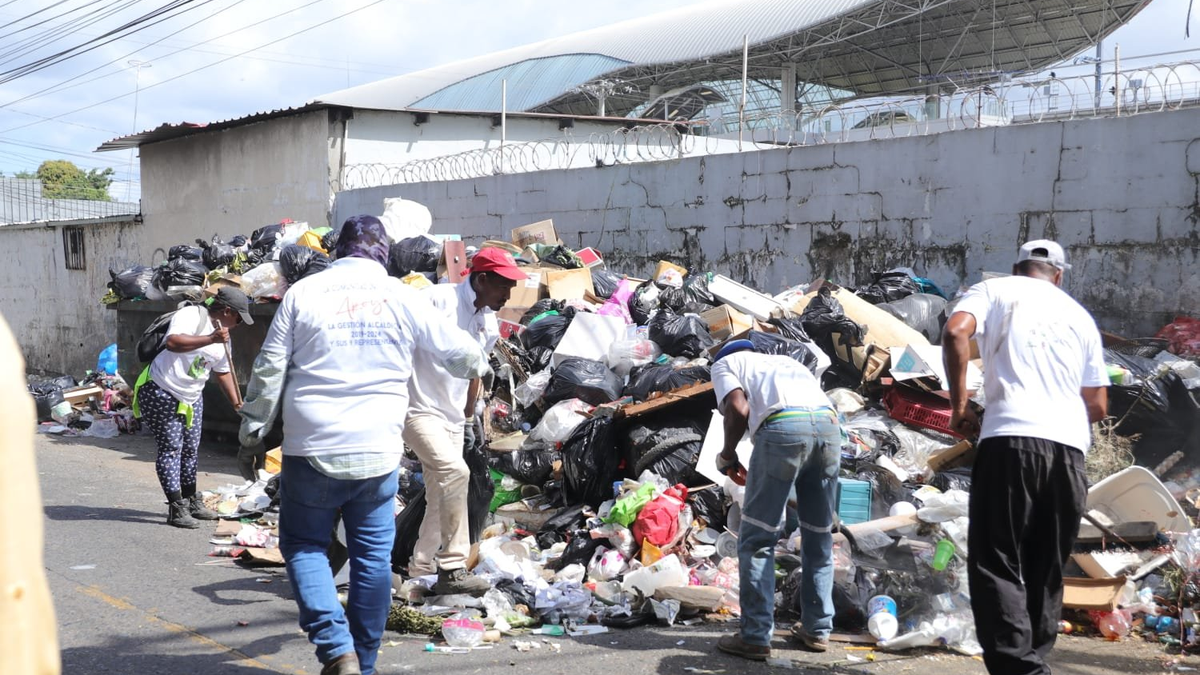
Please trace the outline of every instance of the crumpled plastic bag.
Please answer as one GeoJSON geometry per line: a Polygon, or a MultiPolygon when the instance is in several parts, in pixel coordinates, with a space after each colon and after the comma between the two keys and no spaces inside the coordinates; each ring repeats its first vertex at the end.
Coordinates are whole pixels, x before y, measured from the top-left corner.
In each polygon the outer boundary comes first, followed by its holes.
{"type": "Polygon", "coordinates": [[[872,283],[857,290],[855,294],[874,305],[900,300],[921,291],[917,284],[908,273],[900,271],[892,271],[876,274],[872,283]]]}
{"type": "Polygon", "coordinates": [[[287,289],[287,282],[282,273],[281,263],[276,262],[266,262],[248,271],[241,276],[242,289],[250,299],[267,298],[281,298],[287,289]]]}
{"type": "Polygon", "coordinates": [[[541,485],[552,476],[555,453],[549,450],[535,449],[528,450],[517,450],[510,452],[491,452],[489,458],[489,467],[503,474],[511,477],[526,485],[541,485]]]}
{"type": "Polygon", "coordinates": [[[558,623],[565,619],[570,619],[578,621],[586,621],[591,614],[592,594],[577,581],[558,581],[546,588],[538,590],[535,597],[535,608],[548,623],[558,623]]]}
{"type": "Polygon", "coordinates": [[[648,281],[637,287],[628,302],[628,309],[633,322],[639,325],[647,325],[650,320],[650,316],[659,306],[660,288],[652,282],[648,281]]]}
{"type": "Polygon", "coordinates": [[[585,504],[594,508],[610,497],[613,479],[617,474],[620,461],[619,454],[616,450],[616,435],[612,418],[607,415],[589,420],[578,426],[563,445],[563,492],[567,504],[585,504]]]}
{"type": "Polygon", "coordinates": [[[820,289],[817,294],[809,303],[801,315],[801,323],[814,342],[828,353],[832,351],[832,333],[840,333],[840,344],[851,346],[861,346],[865,332],[861,326],[846,316],[840,302],[832,296],[831,290],[826,286],[820,289]]]}
{"type": "Polygon", "coordinates": [[[185,245],[177,245],[171,247],[168,251],[168,260],[180,258],[195,261],[202,261],[203,252],[202,248],[185,245]]]}
{"type": "Polygon", "coordinates": [[[526,381],[516,387],[513,393],[513,395],[519,405],[526,408],[530,407],[539,400],[542,396],[551,379],[552,372],[548,369],[529,376],[526,381]]]}
{"type": "Polygon", "coordinates": [[[108,285],[116,295],[124,299],[132,299],[145,297],[147,289],[151,287],[155,278],[156,272],[154,268],[139,265],[135,265],[118,272],[111,269],[109,271],[112,280],[108,285]]]}
{"type": "Polygon", "coordinates": [[[628,324],[635,323],[630,310],[630,303],[637,287],[630,279],[622,279],[607,300],[596,313],[605,316],[614,316],[622,319],[628,324]]]}
{"type": "Polygon", "coordinates": [[[601,520],[606,523],[615,523],[627,528],[631,527],[636,520],[638,513],[654,498],[655,488],[653,484],[648,483],[640,486],[638,490],[619,499],[606,517],[601,520]]]}
{"type": "Polygon", "coordinates": [[[233,262],[236,257],[236,251],[234,247],[228,244],[222,242],[218,239],[214,239],[212,243],[197,239],[197,243],[202,249],[201,261],[208,270],[215,270],[221,267],[227,266],[233,262]]]}
{"type": "Polygon", "coordinates": [[[181,258],[169,261],[157,269],[154,279],[153,284],[160,291],[167,292],[171,287],[182,286],[203,286],[208,271],[202,263],[181,258]]]}
{"type": "Polygon", "coordinates": [[[669,310],[662,309],[649,320],[649,338],[661,347],[664,353],[674,356],[697,357],[716,344],[710,333],[707,323],[695,314],[678,315],[669,310]]]}
{"type": "Polygon", "coordinates": [[[573,311],[560,314],[548,314],[529,323],[525,331],[521,333],[521,341],[526,350],[541,348],[553,351],[561,341],[574,316],[573,311]]]}
{"type": "Polygon", "coordinates": [[[424,236],[418,236],[404,239],[393,244],[389,249],[388,268],[389,274],[400,279],[412,272],[429,273],[436,273],[442,250],[442,246],[439,242],[424,236]]]}
{"type": "Polygon", "coordinates": [[[617,340],[611,344],[607,356],[607,363],[620,377],[626,377],[636,368],[653,362],[662,354],[661,349],[653,341],[645,339],[633,339],[631,340],[617,340]]]}
{"type": "Polygon", "coordinates": [[[647,401],[655,393],[672,391],[691,384],[712,381],[710,366],[694,366],[677,369],[670,365],[647,364],[636,368],[630,373],[630,380],[623,393],[632,397],[637,401],[647,401]]]}
{"type": "Polygon", "coordinates": [[[625,280],[623,276],[603,269],[593,269],[591,273],[594,289],[594,294],[599,298],[606,300],[610,298],[617,289],[620,283],[625,280]]]}
{"type": "Polygon", "coordinates": [[[626,558],[620,551],[601,546],[596,549],[588,566],[588,577],[594,581],[608,581],[618,578],[628,567],[628,562],[626,558]]]}
{"type": "Polygon", "coordinates": [[[268,254],[278,248],[280,240],[283,234],[284,224],[272,224],[257,229],[251,234],[250,243],[250,248],[264,254],[268,254]]]}
{"type": "Polygon", "coordinates": [[[588,419],[584,413],[590,412],[594,407],[576,398],[572,398],[554,404],[543,416],[537,425],[530,433],[529,438],[532,442],[556,443],[565,441],[578,426],[588,419]]]}
{"type": "Polygon", "coordinates": [[[120,433],[118,425],[115,419],[107,418],[97,418],[92,423],[87,430],[82,433],[83,436],[109,439],[118,437],[120,433]]]}
{"type": "Polygon", "coordinates": [[[921,521],[929,523],[940,523],[968,516],[969,498],[969,493],[961,490],[950,490],[949,492],[933,495],[925,499],[922,506],[917,512],[917,516],[921,521]]]}
{"type": "Polygon", "coordinates": [[[933,344],[940,344],[942,330],[947,320],[946,310],[947,300],[934,294],[915,293],[899,300],[879,304],[877,307],[896,317],[908,326],[919,332],[933,344]]]}

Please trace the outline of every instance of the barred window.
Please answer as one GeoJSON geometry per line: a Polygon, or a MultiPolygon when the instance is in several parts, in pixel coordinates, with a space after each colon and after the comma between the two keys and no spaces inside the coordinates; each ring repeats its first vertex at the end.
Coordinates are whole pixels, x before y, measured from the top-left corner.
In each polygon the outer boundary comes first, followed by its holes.
{"type": "Polygon", "coordinates": [[[65,267],[70,270],[82,270],[86,269],[85,244],[83,227],[77,226],[62,227],[64,249],[65,267]]]}

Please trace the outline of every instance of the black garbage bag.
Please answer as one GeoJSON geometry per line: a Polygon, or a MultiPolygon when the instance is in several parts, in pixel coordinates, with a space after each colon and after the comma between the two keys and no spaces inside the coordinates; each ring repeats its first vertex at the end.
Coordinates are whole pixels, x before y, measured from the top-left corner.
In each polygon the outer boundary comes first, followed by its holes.
{"type": "Polygon", "coordinates": [[[53,407],[63,401],[63,388],[60,384],[53,382],[41,382],[28,385],[28,389],[35,402],[37,418],[39,422],[51,420],[51,411],[53,407]]]}
{"type": "Polygon", "coordinates": [[[936,473],[929,481],[929,485],[935,487],[944,492],[954,489],[970,492],[971,486],[972,471],[970,467],[962,467],[951,469],[936,473]]]}
{"type": "MultiPolygon", "coordinates": [[[[670,484],[683,483],[690,486],[711,483],[694,471],[708,422],[700,417],[654,416],[651,420],[633,424],[628,429],[627,466],[631,469],[630,473],[636,476],[648,470],[662,477],[670,484]]],[[[708,416],[711,421],[711,411],[708,416]]]]}
{"type": "Polygon", "coordinates": [[[340,228],[332,229],[322,236],[321,243],[322,247],[328,252],[329,257],[333,258],[334,257],[340,233],[340,228]]]}
{"type": "Polygon", "coordinates": [[[689,491],[687,501],[691,508],[694,519],[702,521],[706,526],[719,532],[724,530],[726,525],[727,511],[724,495],[721,487],[717,485],[710,485],[689,491]]]}
{"type": "Polygon", "coordinates": [[[427,508],[426,492],[423,487],[417,494],[395,518],[395,537],[391,557],[392,571],[398,573],[407,573],[407,568],[412,556],[418,537],[418,533],[427,508]]]}
{"type": "Polygon", "coordinates": [[[527,349],[521,363],[527,373],[537,373],[550,367],[554,350],[552,347],[543,347],[540,346],[527,349]]]}
{"type": "Polygon", "coordinates": [[[295,244],[283,247],[279,257],[282,273],[289,285],[293,284],[302,279],[327,269],[331,262],[327,256],[311,248],[295,244]]]}
{"type": "Polygon", "coordinates": [[[242,235],[235,235],[226,242],[229,245],[235,248],[240,248],[246,245],[248,240],[246,236],[242,235]]]}
{"type": "Polygon", "coordinates": [[[818,293],[810,302],[801,315],[801,322],[805,330],[813,339],[816,344],[832,357],[834,353],[832,338],[833,333],[840,333],[840,345],[859,346],[865,333],[864,328],[847,317],[839,301],[833,297],[828,286],[821,288],[818,293]]]}
{"type": "Polygon", "coordinates": [[[617,478],[620,462],[613,419],[609,416],[599,416],[580,424],[563,445],[564,496],[569,503],[586,505],[595,508],[612,496],[612,483],[617,478]]]}
{"type": "Polygon", "coordinates": [[[130,299],[145,297],[147,289],[153,285],[156,273],[156,269],[139,265],[135,265],[119,272],[109,269],[112,280],[108,285],[116,295],[124,299],[130,299]]]}
{"type": "Polygon", "coordinates": [[[600,269],[594,269],[591,274],[594,288],[594,293],[597,297],[608,300],[616,290],[619,284],[625,277],[609,271],[600,269]]]}
{"type": "Polygon", "coordinates": [[[902,501],[912,501],[912,493],[893,473],[873,463],[860,462],[855,477],[859,480],[863,480],[871,483],[871,518],[876,519],[888,516],[892,504],[902,501]]]}
{"type": "Polygon", "coordinates": [[[519,481],[523,484],[540,486],[552,476],[555,453],[549,450],[532,449],[507,452],[498,452],[490,453],[489,463],[492,468],[519,481]]]}
{"type": "Polygon", "coordinates": [[[682,287],[660,286],[659,304],[663,307],[667,307],[679,314],[688,313],[701,313],[720,304],[708,289],[709,274],[694,274],[686,277],[682,287]]]}
{"type": "Polygon", "coordinates": [[[789,339],[779,335],[751,330],[746,336],[755,346],[755,351],[761,353],[787,356],[802,364],[815,375],[818,367],[817,357],[808,344],[789,339]]]}
{"type": "Polygon", "coordinates": [[[527,351],[539,347],[553,350],[557,347],[573,318],[573,313],[545,316],[529,325],[521,334],[521,341],[523,346],[527,351]]]}
{"type": "MultiPolygon", "coordinates": [[[[863,567],[858,567],[851,583],[833,585],[833,600],[835,613],[833,619],[833,624],[836,629],[856,633],[863,631],[866,627],[868,618],[865,611],[869,600],[875,593],[875,586],[863,567]]],[[[800,594],[796,593],[793,606],[796,612],[800,613],[802,608],[800,594]]]]}
{"type": "Polygon", "coordinates": [[[607,539],[593,539],[588,529],[578,529],[569,533],[566,548],[561,556],[548,562],[544,567],[556,571],[560,570],[571,564],[579,564],[586,567],[599,547],[607,543],[607,539]]]}
{"type": "Polygon", "coordinates": [[[211,243],[198,239],[197,243],[202,249],[201,261],[208,270],[214,270],[218,268],[227,266],[235,260],[236,256],[236,251],[234,247],[219,240],[215,240],[211,243]]]}
{"type": "Polygon", "coordinates": [[[709,484],[710,480],[699,473],[696,469],[703,441],[696,440],[677,445],[669,448],[662,454],[658,455],[655,461],[640,465],[636,475],[641,475],[641,471],[649,471],[663,478],[670,484],[683,484],[689,488],[709,484]]]}
{"type": "Polygon", "coordinates": [[[1176,371],[1168,370],[1162,375],[1156,375],[1160,364],[1154,360],[1105,349],[1105,363],[1126,367],[1137,380],[1137,384],[1115,385],[1108,387],[1109,415],[1117,419],[1116,432],[1122,435],[1140,435],[1133,447],[1133,453],[1138,465],[1154,466],[1176,451],[1182,450],[1200,434],[1200,404],[1176,371]]]}
{"type": "Polygon", "coordinates": [[[622,379],[601,362],[573,357],[565,359],[552,371],[551,378],[542,398],[545,405],[550,406],[563,400],[577,398],[593,405],[601,405],[621,398],[622,379]]]}
{"type": "Polygon", "coordinates": [[[808,334],[804,327],[800,316],[790,311],[785,311],[774,315],[768,320],[768,323],[778,328],[779,334],[788,339],[803,342],[812,342],[812,338],[808,334]]]}
{"type": "Polygon", "coordinates": [[[649,325],[649,338],[654,342],[668,355],[694,358],[701,355],[716,343],[710,333],[707,323],[694,314],[679,315],[667,309],[661,309],[651,319],[649,325]]]}
{"type": "Polygon", "coordinates": [[[389,274],[400,279],[412,272],[425,273],[436,273],[442,250],[441,244],[427,237],[418,236],[404,239],[393,244],[389,250],[388,269],[389,274]]]}
{"type": "Polygon", "coordinates": [[[165,292],[172,286],[202,286],[208,271],[202,263],[181,258],[169,261],[157,269],[153,283],[158,289],[165,292]]]}
{"type": "Polygon", "coordinates": [[[676,369],[669,365],[648,364],[633,368],[630,374],[630,380],[623,393],[639,401],[648,400],[655,392],[668,392],[694,383],[711,381],[710,366],[698,366],[676,369]]]}
{"type": "Polygon", "coordinates": [[[873,282],[855,291],[857,295],[872,304],[879,304],[899,300],[915,293],[920,293],[920,289],[916,282],[905,272],[887,272],[875,274],[873,282]]]}
{"type": "Polygon", "coordinates": [[[558,312],[560,315],[573,317],[575,312],[574,308],[569,308],[564,301],[545,298],[538,301],[523,314],[520,320],[521,325],[527,326],[535,319],[546,312],[553,311],[558,312]]]}
{"type": "Polygon", "coordinates": [[[168,252],[168,260],[173,260],[179,258],[195,261],[202,261],[203,252],[203,248],[184,245],[177,245],[171,247],[168,252]]]}
{"type": "Polygon", "coordinates": [[[574,251],[564,245],[560,244],[549,251],[539,255],[539,259],[543,262],[551,264],[568,269],[574,269],[581,268],[585,266],[583,262],[574,251]]]}
{"type": "Polygon", "coordinates": [[[947,300],[937,295],[922,293],[915,293],[901,299],[876,305],[881,309],[898,318],[908,326],[919,332],[933,344],[940,344],[942,330],[948,318],[946,311],[947,300]]]}
{"type": "Polygon", "coordinates": [[[560,508],[555,514],[542,525],[535,537],[541,550],[550,549],[555,543],[565,542],[570,532],[574,531],[583,527],[587,518],[584,511],[585,507],[581,504],[577,504],[560,508]]]}
{"type": "Polygon", "coordinates": [[[628,303],[631,317],[637,325],[648,325],[653,312],[660,307],[659,296],[661,292],[660,288],[651,281],[647,281],[636,288],[628,303]]]}
{"type": "Polygon", "coordinates": [[[280,238],[282,237],[283,229],[283,224],[272,224],[257,229],[251,234],[250,241],[250,247],[261,252],[269,252],[273,251],[278,247],[280,238]]]}
{"type": "Polygon", "coordinates": [[[490,505],[494,496],[495,486],[488,467],[488,451],[485,444],[478,443],[473,446],[464,448],[464,458],[470,472],[468,487],[468,522],[470,542],[475,543],[479,540],[490,514],[490,505]]]}

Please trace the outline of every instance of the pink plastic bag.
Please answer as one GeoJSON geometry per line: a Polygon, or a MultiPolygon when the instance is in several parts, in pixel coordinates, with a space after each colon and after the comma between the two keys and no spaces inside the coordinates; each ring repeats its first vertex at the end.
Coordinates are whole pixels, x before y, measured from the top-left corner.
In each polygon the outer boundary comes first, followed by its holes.
{"type": "Polygon", "coordinates": [[[633,295],[637,285],[627,279],[622,279],[612,295],[596,313],[602,315],[622,318],[628,324],[632,324],[633,320],[629,310],[629,300],[633,295]]]}

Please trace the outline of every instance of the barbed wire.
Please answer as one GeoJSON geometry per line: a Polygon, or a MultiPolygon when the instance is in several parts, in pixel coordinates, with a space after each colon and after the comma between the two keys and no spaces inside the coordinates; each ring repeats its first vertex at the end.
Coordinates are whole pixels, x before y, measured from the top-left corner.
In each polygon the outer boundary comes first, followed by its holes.
{"type": "Polygon", "coordinates": [[[1095,74],[1013,80],[983,86],[961,87],[935,94],[850,101],[796,111],[759,112],[741,117],[734,113],[681,123],[644,124],[577,138],[568,133],[559,138],[507,143],[502,146],[409,161],[403,164],[374,163],[346,165],[335,191],[395,184],[457,180],[496,175],[658,161],[691,156],[852,141],[919,136],[957,130],[1176,110],[1186,106],[1200,105],[1200,63],[1189,61],[1154,65],[1101,76],[1098,93],[1095,74]],[[736,142],[739,126],[743,131],[743,143],[736,142]]]}

